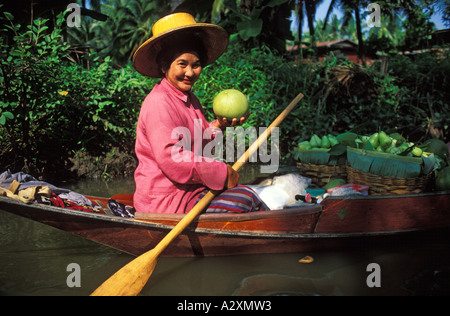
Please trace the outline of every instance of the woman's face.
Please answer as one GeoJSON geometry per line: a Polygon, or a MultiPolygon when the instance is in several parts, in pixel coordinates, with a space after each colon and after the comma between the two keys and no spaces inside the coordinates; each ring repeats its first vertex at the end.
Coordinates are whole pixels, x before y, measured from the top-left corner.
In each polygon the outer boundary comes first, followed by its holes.
{"type": "Polygon", "coordinates": [[[201,63],[197,53],[193,52],[187,52],[189,53],[184,53],[175,58],[175,59],[171,64],[168,70],[164,72],[166,79],[175,87],[181,91],[186,92],[190,91],[194,84],[198,79],[202,71],[201,63]]]}

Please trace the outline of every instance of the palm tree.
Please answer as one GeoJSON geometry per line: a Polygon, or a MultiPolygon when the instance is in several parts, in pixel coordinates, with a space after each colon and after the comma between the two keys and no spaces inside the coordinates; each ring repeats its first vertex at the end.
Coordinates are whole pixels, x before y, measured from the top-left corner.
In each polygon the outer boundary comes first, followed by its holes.
{"type": "MultiPolygon", "coordinates": [[[[307,21],[309,30],[311,48],[316,52],[316,43],[315,28],[314,24],[316,12],[318,5],[324,1],[322,0],[298,0],[297,5],[297,17],[299,21],[298,34],[298,40],[300,48],[300,52],[302,52],[302,28],[304,16],[306,16],[307,21]]],[[[314,59],[317,53],[314,53],[314,59]]]]}
{"type": "Polygon", "coordinates": [[[131,59],[133,53],[146,39],[150,38],[153,24],[162,16],[166,13],[170,12],[170,5],[167,1],[159,0],[148,1],[144,0],[107,0],[102,6],[103,10],[110,18],[107,23],[106,27],[110,29],[112,33],[112,42],[110,54],[118,62],[122,64],[131,59]]]}
{"type": "Polygon", "coordinates": [[[331,18],[331,22],[326,25],[325,20],[320,20],[316,21],[316,26],[315,35],[317,42],[333,41],[341,39],[346,29],[342,27],[342,20],[339,19],[335,13],[331,18]]]}
{"type": "Polygon", "coordinates": [[[368,36],[368,40],[370,44],[372,50],[388,52],[399,47],[404,39],[404,31],[403,24],[405,19],[403,16],[397,17],[382,15],[381,18],[381,27],[373,27],[369,29],[368,36]]]}
{"type": "Polygon", "coordinates": [[[164,0],[154,0],[150,1],[146,0],[91,0],[91,5],[94,10],[100,11],[109,17],[106,21],[102,22],[91,19],[83,19],[82,25],[81,29],[73,29],[69,31],[71,44],[87,45],[102,56],[111,56],[114,62],[122,65],[128,62],[131,58],[135,50],[147,39],[151,37],[151,32],[153,24],[161,17],[171,11],[171,4],[164,0]]]}
{"type": "Polygon", "coordinates": [[[335,6],[335,4],[336,0],[331,0],[329,7],[327,11],[326,16],[324,20],[323,26],[323,30],[325,30],[327,26],[329,17],[335,6]]]}
{"type": "Polygon", "coordinates": [[[361,18],[360,7],[364,6],[366,8],[370,1],[364,0],[332,0],[328,9],[326,18],[325,19],[324,28],[326,26],[329,16],[333,9],[339,5],[344,12],[344,25],[347,25],[351,21],[353,14],[355,19],[356,31],[356,36],[358,43],[359,50],[358,54],[364,65],[366,63],[365,56],[366,55],[364,43],[361,22],[362,24],[361,18]]]}

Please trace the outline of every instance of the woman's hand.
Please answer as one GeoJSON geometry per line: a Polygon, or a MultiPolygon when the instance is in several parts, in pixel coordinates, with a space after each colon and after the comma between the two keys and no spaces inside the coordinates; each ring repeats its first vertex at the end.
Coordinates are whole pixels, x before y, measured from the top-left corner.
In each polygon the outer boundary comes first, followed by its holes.
{"type": "Polygon", "coordinates": [[[232,166],[227,164],[227,180],[226,189],[231,189],[237,186],[239,180],[239,176],[238,172],[233,169],[232,166]]]}
{"type": "Polygon", "coordinates": [[[249,112],[244,118],[244,116],[242,117],[238,120],[238,118],[234,118],[232,119],[234,120],[230,121],[226,118],[225,117],[219,118],[214,122],[213,126],[222,129],[220,130],[224,130],[228,127],[240,126],[244,124],[244,123],[248,118],[250,114],[249,112]]]}

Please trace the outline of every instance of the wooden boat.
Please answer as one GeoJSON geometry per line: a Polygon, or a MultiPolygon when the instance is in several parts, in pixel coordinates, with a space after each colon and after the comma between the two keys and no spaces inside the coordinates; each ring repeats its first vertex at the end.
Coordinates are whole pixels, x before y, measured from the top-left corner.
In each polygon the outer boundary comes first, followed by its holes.
{"type": "MultiPolygon", "coordinates": [[[[319,204],[303,204],[302,206],[275,211],[244,214],[203,214],[182,233],[162,254],[167,257],[208,256],[268,253],[303,252],[336,249],[350,246],[365,247],[372,243],[399,242],[410,241],[414,242],[423,241],[425,237],[448,238],[450,229],[450,191],[411,195],[389,196],[328,197],[319,204]]],[[[87,197],[102,208],[101,213],[90,213],[36,204],[29,205],[4,197],[0,197],[0,209],[43,223],[134,255],[139,255],[153,248],[178,222],[184,216],[180,214],[149,214],[132,219],[126,219],[108,214],[106,207],[108,199],[93,197],[87,197]]],[[[129,205],[133,203],[129,197],[118,201],[129,205]]]]}

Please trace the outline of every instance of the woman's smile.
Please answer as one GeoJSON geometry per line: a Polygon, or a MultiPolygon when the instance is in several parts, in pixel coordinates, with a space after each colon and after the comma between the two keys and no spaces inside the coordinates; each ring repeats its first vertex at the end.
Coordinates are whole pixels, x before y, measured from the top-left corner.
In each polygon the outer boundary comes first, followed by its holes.
{"type": "Polygon", "coordinates": [[[198,54],[194,52],[189,52],[180,55],[174,60],[165,74],[166,79],[174,86],[181,91],[186,92],[190,91],[193,86],[198,79],[202,71],[202,66],[198,54]]]}

